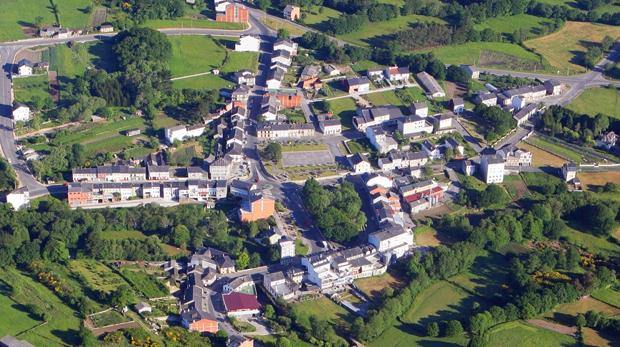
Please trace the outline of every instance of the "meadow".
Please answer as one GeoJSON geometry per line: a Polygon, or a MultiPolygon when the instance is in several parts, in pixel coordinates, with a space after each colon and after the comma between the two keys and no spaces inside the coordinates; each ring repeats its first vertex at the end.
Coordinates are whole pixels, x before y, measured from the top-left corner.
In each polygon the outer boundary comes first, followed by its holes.
{"type": "Polygon", "coordinates": [[[548,25],[553,24],[553,21],[549,19],[525,14],[518,14],[520,15],[508,16],[503,16],[490,18],[474,26],[476,30],[492,29],[496,32],[507,34],[511,34],[520,29],[524,31],[531,36],[539,36],[541,33],[541,28],[548,25]]]}
{"type": "Polygon", "coordinates": [[[545,150],[543,150],[535,146],[528,144],[524,142],[518,143],[518,148],[532,152],[532,166],[537,167],[554,167],[558,168],[562,166],[566,161],[565,159],[545,150]]]}
{"type": "Polygon", "coordinates": [[[498,325],[490,329],[489,333],[489,346],[515,347],[528,346],[571,346],[575,344],[575,339],[569,336],[532,326],[522,321],[513,321],[498,325]]]}
{"type": "Polygon", "coordinates": [[[111,72],[116,69],[115,58],[112,49],[112,44],[108,42],[96,42],[94,43],[87,43],[75,44],[71,47],[64,45],[58,45],[48,48],[48,57],[50,65],[50,70],[57,71],[61,83],[66,81],[62,80],[62,76],[71,79],[83,75],[87,68],[99,68],[111,72]]]}
{"type": "Polygon", "coordinates": [[[559,157],[578,163],[582,162],[581,155],[575,152],[570,149],[548,141],[540,137],[536,136],[529,137],[525,142],[531,144],[559,157]]]}
{"type": "Polygon", "coordinates": [[[141,293],[145,298],[156,298],[163,297],[169,294],[169,292],[163,283],[153,275],[149,274],[143,270],[124,268],[121,271],[122,277],[141,293]]]}
{"type": "Polygon", "coordinates": [[[212,89],[233,88],[235,84],[233,82],[226,80],[219,76],[217,76],[210,74],[206,74],[208,75],[204,75],[188,78],[180,79],[172,81],[173,88],[178,89],[212,89]]]}
{"type": "Polygon", "coordinates": [[[592,297],[603,302],[620,309],[620,291],[612,288],[604,288],[596,290],[592,293],[592,297]]]}
{"type": "Polygon", "coordinates": [[[33,98],[38,98],[42,99],[51,98],[49,91],[48,75],[39,75],[41,76],[23,77],[13,79],[13,88],[15,101],[29,104],[28,103],[32,102],[33,98]]]}
{"type": "Polygon", "coordinates": [[[620,90],[613,88],[595,88],[586,90],[566,107],[580,114],[587,114],[591,116],[595,116],[600,113],[616,119],[620,119],[620,90]]]}
{"type": "Polygon", "coordinates": [[[357,287],[365,294],[372,299],[377,300],[380,298],[382,290],[385,288],[390,287],[396,291],[401,288],[406,284],[400,279],[388,272],[381,274],[383,275],[359,279],[354,282],[357,287]]]}
{"type": "Polygon", "coordinates": [[[303,23],[309,26],[314,26],[312,25],[318,24],[327,20],[331,18],[337,18],[343,14],[339,11],[326,6],[320,6],[314,5],[310,6],[308,10],[305,10],[304,15],[303,23]]]}
{"type": "Polygon", "coordinates": [[[102,263],[94,260],[82,259],[84,260],[74,260],[69,262],[69,270],[76,276],[82,279],[84,285],[91,290],[98,292],[109,293],[117,289],[121,285],[127,283],[122,277],[112,271],[109,267],[102,263]]]}
{"type": "Polygon", "coordinates": [[[233,30],[243,30],[247,28],[247,25],[243,23],[218,22],[213,20],[205,19],[181,18],[177,19],[149,19],[144,24],[145,27],[156,29],[177,28],[197,28],[210,29],[233,30]]]}

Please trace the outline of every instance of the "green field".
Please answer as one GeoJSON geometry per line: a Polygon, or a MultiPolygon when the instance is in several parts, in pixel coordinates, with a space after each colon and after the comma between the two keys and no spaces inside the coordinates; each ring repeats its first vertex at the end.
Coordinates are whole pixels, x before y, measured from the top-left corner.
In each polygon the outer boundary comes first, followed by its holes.
{"type": "Polygon", "coordinates": [[[351,140],[346,142],[347,146],[349,149],[350,154],[363,153],[370,153],[375,152],[375,150],[372,146],[369,140],[365,138],[359,138],[361,139],[357,139],[351,140]]]}
{"type": "Polygon", "coordinates": [[[4,336],[8,334],[27,341],[37,346],[57,346],[76,345],[80,343],[77,333],[80,323],[77,313],[63,303],[52,291],[25,275],[12,268],[3,268],[0,272],[0,319],[0,335],[4,336]],[[35,305],[47,313],[52,318],[47,324],[39,325],[43,322],[31,316],[24,311],[24,306],[30,304],[35,305]],[[34,329],[24,332],[32,328],[34,329]]]}
{"type": "Polygon", "coordinates": [[[355,116],[357,107],[354,99],[350,98],[342,98],[340,99],[328,101],[329,105],[329,109],[333,112],[334,116],[338,117],[341,121],[342,126],[344,130],[353,129],[352,117],[355,116]]]}
{"type": "Polygon", "coordinates": [[[598,88],[594,89],[587,89],[569,104],[568,108],[578,113],[594,116],[599,113],[607,115],[611,117],[620,119],[620,90],[612,88],[598,88]]]}
{"type": "Polygon", "coordinates": [[[549,70],[549,64],[534,53],[530,52],[515,44],[495,42],[472,42],[468,43],[442,47],[429,50],[445,64],[472,64],[483,67],[491,67],[518,70],[532,71],[537,70],[549,70]]]}
{"type": "Polygon", "coordinates": [[[177,89],[211,89],[232,88],[234,87],[234,83],[230,81],[226,80],[219,76],[208,74],[209,75],[204,75],[188,78],[173,81],[173,87],[177,89]]]}
{"type": "Polygon", "coordinates": [[[172,45],[172,58],[169,65],[172,76],[176,77],[211,71],[213,69],[220,67],[226,56],[226,48],[221,45],[211,37],[205,36],[171,36],[169,39],[172,45]]]}
{"type": "Polygon", "coordinates": [[[327,20],[331,18],[337,18],[343,14],[339,11],[326,6],[320,6],[314,5],[307,9],[302,9],[304,16],[303,23],[309,26],[312,26],[327,20]],[[319,10],[320,7],[323,10],[319,10]]]}
{"type": "Polygon", "coordinates": [[[92,290],[107,293],[114,291],[121,285],[127,283],[124,279],[114,272],[104,264],[94,260],[88,260],[85,259],[81,260],[74,260],[69,263],[69,268],[72,273],[78,276],[85,282],[81,283],[92,290]]]}
{"type": "Polygon", "coordinates": [[[391,105],[402,106],[403,104],[402,100],[401,100],[392,89],[387,91],[366,94],[362,97],[367,100],[375,106],[386,105],[391,105]]]}
{"type": "Polygon", "coordinates": [[[617,255],[620,254],[620,245],[613,243],[602,237],[600,237],[568,227],[563,231],[562,236],[566,238],[571,243],[580,247],[582,247],[591,252],[599,254],[613,254],[617,255]]]}
{"type": "MultiPolygon", "coordinates": [[[[2,20],[0,20],[0,41],[10,41],[27,37],[22,28],[32,27],[36,17],[43,17],[42,25],[53,25],[56,21],[54,15],[51,11],[49,1],[43,0],[2,0],[2,20]]],[[[58,14],[61,26],[69,28],[83,28],[89,25],[91,15],[82,10],[92,4],[92,0],[60,0],[62,1],[54,1],[58,8],[58,14]]]]}
{"type": "Polygon", "coordinates": [[[609,288],[602,289],[598,289],[590,294],[596,299],[615,307],[620,308],[620,291],[609,288]]]}
{"type": "Polygon", "coordinates": [[[526,142],[541,148],[551,153],[567,159],[579,164],[582,160],[580,155],[570,149],[548,141],[540,137],[534,136],[528,138],[526,142]]]}
{"type": "Polygon", "coordinates": [[[154,276],[142,270],[136,269],[122,269],[121,272],[122,276],[138,291],[146,298],[157,298],[169,295],[169,292],[164,284],[154,276]]]}
{"type": "Polygon", "coordinates": [[[71,48],[66,45],[57,45],[49,48],[49,54],[50,70],[57,71],[61,83],[64,82],[60,77],[74,78],[83,74],[87,68],[93,67],[103,69],[109,72],[116,70],[115,62],[115,58],[111,48],[111,43],[107,42],[98,42],[94,43],[74,44],[71,48]]]}
{"type": "Polygon", "coordinates": [[[13,79],[13,88],[15,100],[16,101],[24,103],[29,103],[36,97],[43,99],[50,98],[48,79],[47,75],[41,75],[43,76],[23,77],[13,79]]]}
{"type": "Polygon", "coordinates": [[[239,23],[217,22],[212,20],[202,19],[180,18],[182,19],[147,20],[143,26],[155,29],[176,28],[201,28],[210,29],[233,30],[243,30],[247,27],[244,23],[239,23]]]}
{"type": "Polygon", "coordinates": [[[553,21],[549,19],[525,14],[518,14],[520,15],[494,17],[486,20],[481,23],[474,26],[476,30],[492,29],[496,32],[507,34],[511,34],[520,29],[524,30],[530,36],[540,36],[541,32],[541,28],[547,25],[553,24],[553,21]]]}
{"type": "Polygon", "coordinates": [[[489,346],[515,347],[534,346],[571,346],[575,345],[575,339],[569,336],[547,330],[532,326],[520,321],[515,321],[504,323],[494,327],[489,331],[489,346]]]}
{"type": "Polygon", "coordinates": [[[91,316],[90,317],[91,321],[93,322],[96,327],[102,327],[125,322],[129,321],[129,319],[125,317],[118,312],[114,310],[110,310],[105,312],[91,316]]]}
{"type": "Polygon", "coordinates": [[[361,30],[337,36],[338,38],[351,43],[363,46],[372,46],[374,37],[392,34],[396,32],[408,29],[411,24],[418,22],[427,22],[444,23],[444,21],[438,18],[419,15],[408,15],[406,16],[400,16],[389,21],[373,22],[366,24],[361,30]]]}
{"type": "Polygon", "coordinates": [[[344,308],[335,303],[329,299],[324,297],[322,297],[316,300],[311,300],[299,303],[293,305],[293,310],[298,316],[305,317],[309,317],[313,315],[337,325],[341,325],[349,316],[349,312],[344,308]]]}

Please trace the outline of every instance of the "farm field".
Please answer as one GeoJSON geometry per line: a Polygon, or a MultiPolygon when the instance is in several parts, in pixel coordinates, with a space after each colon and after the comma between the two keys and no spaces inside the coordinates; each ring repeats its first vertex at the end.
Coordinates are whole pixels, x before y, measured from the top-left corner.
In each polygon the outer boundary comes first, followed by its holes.
{"type": "Polygon", "coordinates": [[[364,293],[371,298],[378,299],[380,296],[382,289],[389,287],[395,290],[403,287],[406,284],[401,280],[396,277],[388,272],[387,272],[379,276],[376,276],[355,280],[355,285],[364,293]]]}
{"type": "Polygon", "coordinates": [[[301,36],[306,32],[286,21],[281,19],[276,19],[272,17],[266,17],[261,20],[263,24],[264,24],[271,29],[276,31],[280,29],[286,29],[291,36],[301,36]]]}
{"type": "Polygon", "coordinates": [[[508,16],[503,16],[490,18],[481,23],[474,26],[476,30],[492,29],[496,32],[507,34],[511,34],[520,29],[524,30],[529,35],[540,35],[542,26],[543,27],[554,23],[549,19],[526,14],[518,14],[520,15],[508,16]]]}
{"type": "Polygon", "coordinates": [[[609,182],[620,184],[620,172],[609,171],[611,172],[579,172],[577,175],[581,181],[583,187],[591,190],[598,186],[602,186],[609,182]]]}
{"type": "MultiPolygon", "coordinates": [[[[43,18],[42,25],[50,25],[56,22],[54,15],[50,10],[48,1],[34,0],[2,0],[3,19],[0,22],[0,41],[10,41],[28,37],[21,28],[32,26],[35,18],[39,16],[43,18]]],[[[58,8],[59,18],[62,26],[69,28],[83,28],[89,25],[91,15],[81,10],[92,4],[92,0],[63,0],[55,2],[58,8]]]]}
{"type": "Polygon", "coordinates": [[[582,247],[591,252],[602,254],[613,254],[617,255],[620,254],[620,246],[609,241],[602,237],[598,237],[594,235],[587,233],[571,228],[567,227],[564,231],[562,235],[564,237],[571,243],[580,247],[582,247]]]}
{"type": "Polygon", "coordinates": [[[211,29],[234,30],[243,30],[248,27],[244,24],[240,23],[218,22],[213,20],[203,19],[181,18],[179,19],[153,19],[147,20],[144,24],[145,27],[156,29],[175,28],[200,28],[211,29]]]}
{"type": "Polygon", "coordinates": [[[517,347],[528,346],[567,346],[574,345],[576,341],[572,337],[533,326],[521,321],[514,321],[501,324],[490,329],[489,333],[489,346],[517,347]]]}
{"type": "Polygon", "coordinates": [[[341,35],[337,35],[338,38],[351,43],[363,46],[373,46],[373,39],[379,36],[391,34],[409,28],[412,23],[421,22],[430,22],[443,23],[444,21],[439,18],[419,15],[409,15],[405,16],[401,16],[387,21],[369,23],[360,30],[354,32],[341,35]]]}
{"type": "Polygon", "coordinates": [[[582,22],[566,22],[565,26],[555,33],[531,40],[529,40],[524,43],[526,47],[533,49],[544,57],[549,63],[553,67],[560,73],[568,73],[572,74],[585,72],[587,70],[580,65],[582,56],[590,42],[600,43],[604,36],[608,35],[617,39],[620,35],[620,27],[582,22]]]}
{"type": "Polygon", "coordinates": [[[13,88],[15,100],[16,101],[24,103],[31,103],[34,98],[46,99],[51,97],[49,93],[49,84],[47,75],[17,78],[13,79],[13,88]]]}
{"type": "Polygon", "coordinates": [[[580,114],[587,114],[591,116],[594,116],[599,113],[604,114],[613,118],[620,119],[620,90],[611,88],[597,88],[595,89],[588,89],[575,99],[568,105],[568,108],[580,114]]]}
{"type": "Polygon", "coordinates": [[[0,273],[0,313],[0,334],[4,335],[8,334],[15,335],[19,334],[17,338],[25,340],[37,346],[49,346],[53,347],[80,344],[79,338],[75,332],[79,330],[80,322],[76,312],[66,305],[49,289],[13,268],[6,267],[0,273]],[[23,311],[23,305],[34,304],[53,318],[46,324],[35,327],[43,322],[33,318],[23,311]],[[20,335],[19,333],[29,328],[34,329],[20,335]],[[16,288],[13,293],[10,288],[16,288]]]}
{"type": "Polygon", "coordinates": [[[107,293],[111,292],[117,289],[119,285],[126,284],[127,282],[105,265],[97,261],[84,259],[82,260],[76,260],[70,261],[69,266],[70,271],[80,277],[84,282],[83,284],[92,290],[107,293]]]}
{"type": "Polygon", "coordinates": [[[528,144],[524,142],[518,143],[518,148],[532,152],[532,166],[537,167],[561,167],[566,161],[566,160],[550,152],[541,149],[532,145],[528,144]]]}
{"type": "Polygon", "coordinates": [[[426,50],[433,52],[437,58],[446,64],[473,64],[482,67],[497,68],[527,71],[544,70],[551,71],[547,62],[535,54],[517,45],[509,43],[489,42],[471,42],[466,44],[448,46],[426,50]]]}
{"type": "Polygon", "coordinates": [[[353,128],[352,118],[355,114],[357,106],[354,99],[350,98],[342,98],[339,99],[328,101],[331,112],[340,119],[342,124],[343,130],[348,130],[353,128]]]}

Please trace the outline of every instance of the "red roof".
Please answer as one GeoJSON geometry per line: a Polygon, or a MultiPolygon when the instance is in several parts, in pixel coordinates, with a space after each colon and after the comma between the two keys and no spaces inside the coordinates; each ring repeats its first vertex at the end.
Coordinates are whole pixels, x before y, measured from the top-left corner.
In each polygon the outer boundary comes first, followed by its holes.
{"type": "Polygon", "coordinates": [[[257,299],[254,295],[236,292],[231,293],[222,295],[225,307],[228,312],[240,311],[249,310],[258,310],[261,306],[257,299]]]}
{"type": "Polygon", "coordinates": [[[441,191],[443,191],[440,186],[436,186],[431,189],[414,194],[405,197],[405,200],[409,203],[411,203],[420,199],[427,196],[433,195],[441,191]]]}

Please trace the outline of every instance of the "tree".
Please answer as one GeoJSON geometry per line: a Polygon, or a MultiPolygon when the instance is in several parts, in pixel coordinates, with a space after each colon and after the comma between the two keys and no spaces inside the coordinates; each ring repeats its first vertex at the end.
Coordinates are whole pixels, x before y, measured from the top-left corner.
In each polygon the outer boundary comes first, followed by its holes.
{"type": "Polygon", "coordinates": [[[272,320],[276,318],[276,314],[275,310],[273,306],[269,304],[267,304],[264,309],[264,317],[270,320],[272,320]]]}
{"type": "Polygon", "coordinates": [[[277,32],[277,37],[281,39],[288,39],[290,38],[290,34],[289,31],[283,28],[279,28],[277,32]]]}
{"type": "Polygon", "coordinates": [[[265,147],[264,152],[264,154],[265,158],[271,161],[276,162],[282,159],[282,147],[279,143],[275,142],[271,142],[265,147]]]}
{"type": "Polygon", "coordinates": [[[607,35],[606,35],[601,42],[601,49],[606,52],[610,50],[613,47],[615,40],[611,37],[607,35]]]}
{"type": "Polygon", "coordinates": [[[122,284],[114,291],[110,293],[109,297],[109,301],[110,305],[121,308],[125,307],[131,303],[135,302],[135,297],[133,292],[131,288],[126,284],[122,284]]]}
{"type": "Polygon", "coordinates": [[[439,326],[437,322],[432,322],[427,325],[427,336],[432,337],[437,337],[439,334],[439,326]]]}
{"type": "Polygon", "coordinates": [[[36,16],[34,22],[34,26],[39,30],[41,29],[44,18],[41,16],[36,16]]]}
{"type": "Polygon", "coordinates": [[[167,62],[172,56],[172,47],[169,41],[165,35],[156,30],[145,28],[140,28],[136,27],[129,30],[120,32],[115,38],[115,42],[113,48],[120,66],[125,69],[130,65],[145,62],[167,62]]]}
{"type": "Polygon", "coordinates": [[[65,261],[69,259],[69,251],[67,248],[65,243],[61,241],[54,239],[50,239],[46,244],[43,249],[42,254],[44,258],[53,262],[61,262],[65,261]]]}
{"type": "Polygon", "coordinates": [[[449,337],[460,335],[464,332],[464,330],[459,320],[451,320],[447,322],[446,326],[445,335],[449,337]]]}
{"type": "Polygon", "coordinates": [[[179,247],[184,248],[186,247],[190,240],[190,233],[188,228],[184,225],[178,225],[173,229],[172,236],[172,240],[173,244],[179,247]]]}
{"type": "Polygon", "coordinates": [[[248,266],[250,262],[250,257],[247,251],[242,251],[244,252],[240,253],[236,260],[236,268],[240,270],[246,269],[248,266]]]}
{"type": "Polygon", "coordinates": [[[17,181],[16,178],[16,174],[12,167],[5,159],[0,157],[0,192],[6,192],[11,191],[16,188],[17,181]]]}
{"type": "Polygon", "coordinates": [[[577,315],[575,323],[577,327],[582,327],[586,326],[587,322],[585,316],[581,313],[577,315]]]}

